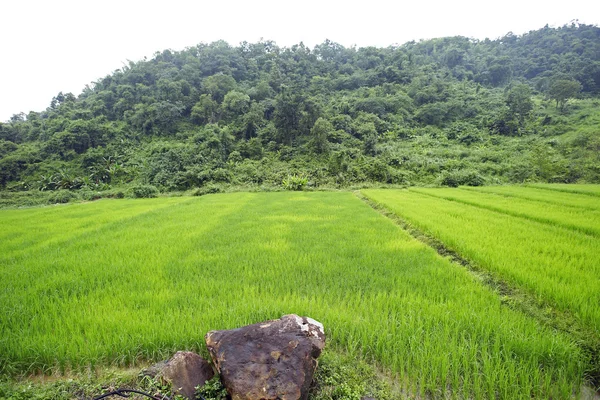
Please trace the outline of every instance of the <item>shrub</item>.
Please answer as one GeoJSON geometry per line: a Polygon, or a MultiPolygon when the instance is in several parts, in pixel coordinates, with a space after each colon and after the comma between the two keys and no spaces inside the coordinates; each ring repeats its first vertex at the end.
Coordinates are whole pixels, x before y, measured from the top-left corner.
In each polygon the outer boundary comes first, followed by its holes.
{"type": "Polygon", "coordinates": [[[157,188],[155,186],[151,185],[136,185],[131,188],[131,192],[133,197],[136,198],[153,198],[158,196],[159,192],[157,188]]]}
{"type": "Polygon", "coordinates": [[[294,174],[295,175],[288,175],[288,177],[283,179],[282,183],[283,187],[287,190],[300,191],[304,189],[308,182],[308,178],[302,175],[298,175],[294,174]]]}
{"type": "Polygon", "coordinates": [[[102,193],[98,191],[88,190],[81,190],[79,193],[82,199],[88,201],[93,201],[102,198],[102,193]]]}
{"type": "Polygon", "coordinates": [[[460,184],[459,177],[457,173],[449,173],[442,175],[442,176],[440,184],[443,186],[454,187],[458,187],[460,184]]]}
{"type": "Polygon", "coordinates": [[[73,199],[77,199],[78,197],[76,194],[67,190],[58,190],[60,191],[53,192],[48,198],[48,203],[50,204],[67,203],[73,199]]]}
{"type": "Polygon", "coordinates": [[[203,187],[197,189],[193,192],[193,196],[201,196],[209,194],[219,193],[223,191],[221,187],[214,185],[210,184],[203,187]]]}
{"type": "Polygon", "coordinates": [[[443,186],[453,187],[457,187],[462,185],[471,186],[482,186],[485,184],[485,180],[480,174],[475,171],[471,170],[465,170],[461,171],[457,171],[447,172],[442,175],[440,183],[443,186]]]}

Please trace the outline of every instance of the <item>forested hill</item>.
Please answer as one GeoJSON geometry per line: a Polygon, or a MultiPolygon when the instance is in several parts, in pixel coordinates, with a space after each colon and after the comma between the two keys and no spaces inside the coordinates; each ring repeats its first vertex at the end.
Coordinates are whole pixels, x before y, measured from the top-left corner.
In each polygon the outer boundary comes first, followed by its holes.
{"type": "Polygon", "coordinates": [[[72,189],[99,190],[137,185],[152,185],[163,191],[233,185],[292,185],[345,186],[374,182],[409,185],[476,185],[509,182],[545,181],[554,182],[600,182],[600,27],[573,24],[554,29],[548,27],[519,36],[509,34],[497,40],[475,40],[463,37],[449,37],[380,48],[348,48],[327,40],[311,49],[301,44],[286,48],[269,41],[232,46],[222,41],[177,51],[165,50],[150,60],[136,61],[88,86],[80,95],[58,93],[45,111],[16,115],[0,126],[0,188],[11,191],[72,189]]]}

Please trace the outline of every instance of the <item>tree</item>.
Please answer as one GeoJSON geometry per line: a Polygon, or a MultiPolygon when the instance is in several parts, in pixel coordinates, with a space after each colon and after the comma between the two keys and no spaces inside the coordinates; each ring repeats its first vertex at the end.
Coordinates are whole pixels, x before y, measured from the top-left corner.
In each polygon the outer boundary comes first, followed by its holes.
{"type": "Polygon", "coordinates": [[[569,99],[574,97],[581,91],[582,87],[578,81],[569,79],[558,79],[553,82],[550,86],[548,93],[549,96],[556,101],[556,107],[562,111],[564,111],[566,104],[569,99]]]}
{"type": "Polygon", "coordinates": [[[192,107],[191,114],[192,120],[200,124],[205,123],[213,123],[217,121],[217,115],[219,108],[218,103],[213,100],[210,95],[204,94],[200,96],[199,101],[192,107]]]}
{"type": "Polygon", "coordinates": [[[529,86],[524,84],[519,84],[510,89],[507,94],[506,103],[510,112],[519,123],[520,128],[524,125],[525,119],[533,109],[533,103],[531,99],[531,90],[529,86]]]}
{"type": "Polygon", "coordinates": [[[368,122],[357,125],[355,129],[357,134],[363,142],[363,150],[366,155],[373,156],[377,155],[377,139],[378,133],[375,126],[374,122],[368,122]]]}
{"type": "Polygon", "coordinates": [[[259,103],[253,102],[250,106],[250,110],[243,114],[242,120],[243,138],[249,139],[256,136],[259,129],[264,126],[266,122],[264,118],[264,109],[259,103]]]}
{"type": "Polygon", "coordinates": [[[214,100],[221,104],[225,95],[229,92],[236,88],[236,82],[232,76],[226,75],[222,73],[219,73],[205,78],[202,84],[204,90],[210,94],[214,100]]]}
{"type": "Polygon", "coordinates": [[[300,111],[302,107],[303,98],[297,94],[291,94],[287,91],[283,91],[277,98],[274,115],[274,121],[280,137],[280,142],[290,145],[298,134],[300,123],[300,119],[301,115],[300,111]]]}
{"type": "Polygon", "coordinates": [[[327,120],[321,117],[322,118],[318,118],[310,132],[311,138],[311,147],[318,153],[323,153],[327,152],[328,148],[328,137],[330,133],[334,131],[333,125],[327,120]]]}
{"type": "Polygon", "coordinates": [[[242,115],[248,110],[250,102],[250,98],[247,94],[236,91],[229,91],[225,96],[223,102],[223,107],[231,116],[242,115]]]}

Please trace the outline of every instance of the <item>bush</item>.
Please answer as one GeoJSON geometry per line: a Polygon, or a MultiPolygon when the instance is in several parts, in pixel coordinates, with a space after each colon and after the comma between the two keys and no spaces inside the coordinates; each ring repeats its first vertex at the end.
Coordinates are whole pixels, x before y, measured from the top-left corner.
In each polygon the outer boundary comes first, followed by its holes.
{"type": "Polygon", "coordinates": [[[443,186],[453,187],[457,187],[460,185],[460,181],[459,177],[457,173],[448,173],[442,175],[440,184],[443,186]]]}
{"type": "Polygon", "coordinates": [[[197,189],[191,194],[194,196],[201,196],[209,194],[219,193],[223,191],[221,187],[214,185],[210,184],[203,187],[197,189]]]}
{"type": "Polygon", "coordinates": [[[443,186],[453,187],[457,187],[462,185],[471,186],[482,186],[485,184],[485,180],[480,174],[475,171],[471,170],[465,170],[461,171],[457,171],[447,172],[442,174],[440,184],[443,186]]]}
{"type": "Polygon", "coordinates": [[[36,206],[49,203],[48,198],[54,194],[35,190],[23,192],[14,192],[0,191],[0,208],[9,207],[36,206]]]}
{"type": "Polygon", "coordinates": [[[86,201],[92,201],[97,200],[103,197],[101,192],[97,191],[89,190],[81,190],[79,193],[82,199],[86,201]]]}
{"type": "Polygon", "coordinates": [[[58,190],[60,191],[53,192],[48,198],[48,203],[50,204],[67,203],[73,199],[77,199],[78,197],[76,194],[67,190],[58,190]]]}
{"type": "Polygon", "coordinates": [[[308,182],[308,178],[302,175],[297,175],[290,175],[286,178],[284,178],[282,182],[283,187],[287,190],[300,191],[304,189],[308,182]]]}
{"type": "Polygon", "coordinates": [[[153,198],[158,196],[159,192],[157,188],[155,186],[151,185],[136,185],[131,188],[131,192],[133,197],[136,198],[153,198]]]}

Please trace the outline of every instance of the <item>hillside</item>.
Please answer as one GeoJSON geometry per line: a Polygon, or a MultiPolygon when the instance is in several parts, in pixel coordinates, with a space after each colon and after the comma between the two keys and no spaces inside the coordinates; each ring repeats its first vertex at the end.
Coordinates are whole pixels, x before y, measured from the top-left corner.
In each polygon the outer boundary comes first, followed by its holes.
{"type": "Polygon", "coordinates": [[[347,48],[328,40],[312,49],[301,44],[286,48],[269,41],[232,46],[222,41],[175,51],[158,51],[152,59],[133,62],[90,85],[80,95],[58,93],[45,111],[15,115],[0,127],[0,188],[9,191],[75,189],[98,191],[143,184],[165,191],[186,190],[199,187],[246,186],[279,186],[289,175],[311,186],[347,186],[369,183],[408,185],[473,185],[532,182],[600,182],[600,27],[572,24],[557,28],[546,27],[520,36],[509,34],[496,40],[476,40],[463,37],[448,37],[382,48],[347,48]]]}

